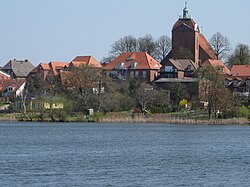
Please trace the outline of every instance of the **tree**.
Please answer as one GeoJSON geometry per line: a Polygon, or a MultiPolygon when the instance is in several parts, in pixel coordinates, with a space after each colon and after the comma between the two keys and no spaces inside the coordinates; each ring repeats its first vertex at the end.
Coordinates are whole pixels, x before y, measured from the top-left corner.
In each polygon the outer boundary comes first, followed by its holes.
{"type": "Polygon", "coordinates": [[[153,37],[151,36],[153,35],[148,34],[143,37],[140,37],[138,40],[138,50],[142,52],[146,52],[153,57],[155,57],[157,49],[157,46],[155,41],[153,37]]]}
{"type": "Polygon", "coordinates": [[[101,78],[102,78],[101,69],[86,65],[80,65],[79,67],[75,67],[72,71],[67,78],[66,83],[68,87],[70,87],[71,92],[71,96],[75,98],[74,102],[77,106],[81,106],[82,111],[83,110],[87,110],[91,107],[91,103],[94,96],[94,94],[98,94],[100,93],[100,89],[102,85],[101,78]]]}
{"type": "Polygon", "coordinates": [[[177,52],[176,58],[179,59],[191,59],[193,57],[192,53],[189,49],[185,48],[180,48],[177,52]]]}
{"type": "Polygon", "coordinates": [[[200,69],[200,88],[199,93],[200,91],[200,97],[201,101],[206,101],[208,104],[207,108],[208,112],[208,116],[211,120],[212,116],[216,117],[217,110],[218,111],[228,113],[229,110],[231,110],[233,103],[232,105],[232,100],[233,100],[229,90],[223,85],[223,83],[224,77],[220,75],[210,66],[205,66],[201,68],[200,69]]]}
{"type": "Polygon", "coordinates": [[[120,55],[124,52],[128,52],[137,51],[137,39],[130,35],[128,36],[124,36],[126,37],[121,38],[113,44],[112,44],[110,53],[112,57],[113,56],[117,56],[120,55]]]}
{"type": "Polygon", "coordinates": [[[168,36],[164,35],[162,36],[158,39],[156,41],[156,52],[155,56],[156,60],[160,61],[158,62],[162,61],[171,50],[171,40],[168,36]]]}
{"type": "Polygon", "coordinates": [[[136,95],[135,96],[139,106],[140,106],[142,112],[146,112],[149,105],[152,104],[153,104],[154,100],[155,100],[155,96],[157,91],[155,90],[146,90],[146,89],[142,87],[140,88],[136,91],[136,95]]]}
{"type": "Polygon", "coordinates": [[[101,63],[105,64],[111,62],[116,57],[120,55],[125,52],[146,52],[154,58],[159,61],[160,61],[168,54],[171,49],[171,41],[169,37],[165,35],[161,36],[160,38],[155,41],[152,35],[148,34],[144,36],[137,39],[131,35],[121,38],[117,41],[116,41],[111,45],[111,49],[108,56],[102,58],[101,63]]]}
{"type": "Polygon", "coordinates": [[[214,34],[213,35],[210,40],[210,45],[212,46],[216,53],[217,59],[222,59],[226,57],[227,53],[231,51],[230,43],[227,37],[222,35],[222,34],[218,32],[214,34]]]}
{"type": "Polygon", "coordinates": [[[230,68],[231,67],[234,65],[241,65],[250,64],[250,53],[249,46],[245,44],[238,44],[235,49],[233,55],[232,53],[228,59],[227,64],[230,68]]]}

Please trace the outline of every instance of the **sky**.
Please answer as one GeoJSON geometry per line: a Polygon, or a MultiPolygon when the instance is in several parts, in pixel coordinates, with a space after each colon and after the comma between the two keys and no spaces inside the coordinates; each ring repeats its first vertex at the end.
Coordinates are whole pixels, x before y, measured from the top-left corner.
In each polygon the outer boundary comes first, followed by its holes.
{"type": "Polygon", "coordinates": [[[163,35],[168,35],[171,39],[171,30],[173,25],[182,13],[185,3],[188,3],[189,13],[199,26],[205,37],[209,40],[214,33],[219,32],[228,37],[233,49],[239,43],[250,45],[250,36],[249,32],[250,28],[249,20],[250,4],[250,0],[144,0],[0,0],[0,66],[2,66],[12,59],[29,59],[35,66],[41,63],[47,63],[51,61],[64,61],[69,62],[79,55],[90,55],[99,60],[108,55],[111,45],[116,41],[125,36],[131,35],[137,38],[150,33],[156,39],[163,35]]]}

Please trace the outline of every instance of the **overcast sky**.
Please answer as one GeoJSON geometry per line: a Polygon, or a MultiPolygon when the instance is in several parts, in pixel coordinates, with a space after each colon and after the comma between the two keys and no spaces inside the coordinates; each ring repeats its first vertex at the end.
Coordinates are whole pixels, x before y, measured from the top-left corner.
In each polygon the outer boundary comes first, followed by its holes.
{"type": "MultiPolygon", "coordinates": [[[[4,65],[11,59],[29,59],[35,66],[41,62],[58,61],[70,61],[78,55],[91,55],[98,60],[107,55],[113,42],[127,35],[131,35],[135,37],[140,37],[150,33],[155,39],[162,35],[167,35],[171,37],[171,31],[173,24],[177,21],[178,15],[182,15],[182,11],[186,0],[0,0],[0,66],[4,65]]],[[[249,22],[250,12],[250,0],[187,0],[189,11],[192,16],[201,29],[206,38],[209,39],[214,33],[219,32],[228,37],[231,42],[233,47],[239,43],[250,44],[250,26],[249,22]]]]}

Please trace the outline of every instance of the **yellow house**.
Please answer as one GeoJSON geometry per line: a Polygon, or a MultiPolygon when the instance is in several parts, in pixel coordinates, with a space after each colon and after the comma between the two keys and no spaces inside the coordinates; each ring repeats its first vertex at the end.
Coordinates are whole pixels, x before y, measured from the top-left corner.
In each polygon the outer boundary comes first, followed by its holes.
{"type": "Polygon", "coordinates": [[[62,103],[55,103],[49,104],[51,103],[44,103],[44,109],[52,109],[50,108],[55,109],[63,109],[64,108],[64,104],[62,103]]]}

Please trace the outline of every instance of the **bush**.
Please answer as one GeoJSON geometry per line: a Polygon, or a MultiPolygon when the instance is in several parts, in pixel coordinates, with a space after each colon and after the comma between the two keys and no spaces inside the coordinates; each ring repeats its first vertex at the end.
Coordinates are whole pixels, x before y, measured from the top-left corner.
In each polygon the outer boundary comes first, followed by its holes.
{"type": "Polygon", "coordinates": [[[250,119],[250,108],[245,106],[241,106],[243,107],[240,107],[239,111],[240,117],[244,117],[250,119]]]}

